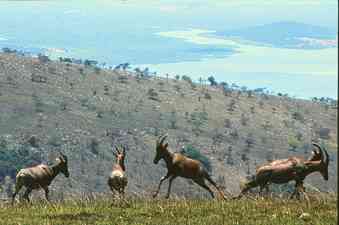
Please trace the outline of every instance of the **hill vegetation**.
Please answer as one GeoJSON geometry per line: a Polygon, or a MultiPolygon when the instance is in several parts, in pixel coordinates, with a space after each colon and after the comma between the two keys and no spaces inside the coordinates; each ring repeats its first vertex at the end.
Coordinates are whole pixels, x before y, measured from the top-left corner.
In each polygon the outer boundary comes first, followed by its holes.
{"type": "MultiPolygon", "coordinates": [[[[60,150],[68,156],[71,176],[68,180],[61,175],[57,177],[51,188],[51,199],[62,199],[66,196],[82,195],[97,192],[110,193],[106,182],[114,160],[111,150],[112,145],[123,144],[127,146],[127,154],[126,163],[128,179],[127,195],[150,196],[165,171],[164,164],[156,165],[152,163],[155,152],[155,141],[158,135],[168,133],[169,146],[174,151],[180,151],[182,146],[190,146],[198,150],[210,166],[214,179],[230,192],[238,193],[240,180],[249,174],[253,174],[256,166],[268,160],[296,155],[308,157],[311,153],[311,141],[314,140],[322,144],[330,153],[329,181],[325,182],[317,173],[306,179],[306,189],[337,192],[337,101],[325,102],[296,99],[283,95],[275,96],[263,92],[233,88],[225,83],[218,84],[212,77],[213,85],[195,83],[187,76],[177,76],[177,79],[169,79],[153,76],[146,76],[138,70],[132,72],[121,66],[114,69],[102,69],[90,63],[80,65],[70,62],[51,61],[43,57],[38,58],[19,56],[14,53],[0,53],[0,182],[3,188],[3,197],[11,193],[16,172],[21,168],[34,165],[41,162],[52,164],[60,150]]],[[[178,179],[173,184],[172,193],[177,196],[195,198],[209,197],[208,193],[188,180],[178,179]]]]}

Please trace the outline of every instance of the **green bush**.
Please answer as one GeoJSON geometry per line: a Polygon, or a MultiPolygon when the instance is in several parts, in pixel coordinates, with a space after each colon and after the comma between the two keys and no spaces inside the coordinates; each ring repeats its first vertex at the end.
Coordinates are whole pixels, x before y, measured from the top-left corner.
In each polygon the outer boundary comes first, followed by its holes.
{"type": "Polygon", "coordinates": [[[41,155],[40,153],[36,151],[32,151],[32,148],[29,147],[29,145],[13,144],[8,144],[6,147],[2,145],[0,147],[0,180],[6,176],[15,177],[16,173],[21,169],[25,167],[35,165],[41,162],[41,155]]]}
{"type": "Polygon", "coordinates": [[[186,145],[182,151],[183,154],[188,157],[199,161],[202,163],[209,173],[210,172],[212,171],[212,167],[209,159],[204,155],[197,149],[195,148],[191,145],[186,145]]]}

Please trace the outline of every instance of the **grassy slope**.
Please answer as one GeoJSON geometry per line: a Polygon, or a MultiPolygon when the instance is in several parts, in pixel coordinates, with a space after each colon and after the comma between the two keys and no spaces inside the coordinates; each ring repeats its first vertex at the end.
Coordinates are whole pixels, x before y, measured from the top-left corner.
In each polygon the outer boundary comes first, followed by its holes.
{"type": "MultiPolygon", "coordinates": [[[[305,182],[323,190],[337,191],[337,110],[309,101],[273,96],[255,96],[250,98],[244,93],[238,95],[235,91],[229,96],[225,96],[220,89],[211,87],[200,87],[192,88],[188,82],[154,78],[147,80],[138,80],[130,74],[120,71],[97,71],[81,66],[56,62],[40,63],[36,59],[0,54],[0,138],[9,144],[4,149],[21,144],[28,146],[29,151],[34,152],[41,156],[42,160],[52,162],[59,150],[63,151],[69,156],[71,177],[69,181],[60,175],[51,186],[51,195],[65,192],[109,192],[106,180],[112,165],[113,156],[110,149],[113,140],[105,134],[109,131],[114,133],[114,143],[128,144],[127,171],[129,179],[127,194],[135,193],[149,195],[155,188],[161,176],[166,173],[164,167],[152,164],[156,134],[169,133],[169,144],[173,151],[185,144],[190,144],[199,149],[212,161],[214,179],[229,190],[235,192],[239,192],[239,180],[246,175],[247,165],[240,159],[244,153],[250,160],[248,166],[252,174],[256,165],[264,162],[269,158],[282,158],[294,155],[310,156],[310,149],[301,147],[312,139],[321,141],[315,132],[322,126],[331,129],[329,140],[324,140],[331,155],[330,180],[325,183],[318,174],[311,175],[305,182]],[[194,135],[194,123],[190,120],[194,112],[207,112],[208,118],[200,128],[198,135],[194,135]],[[289,152],[288,137],[297,135],[301,134],[299,146],[296,152],[289,152]],[[31,82],[32,75],[40,75],[47,78],[47,83],[31,82]],[[38,147],[29,146],[28,141],[33,134],[38,140],[38,147]],[[233,149],[231,153],[234,164],[227,164],[229,146],[233,149]],[[249,137],[255,140],[250,149],[246,149],[246,140],[249,137]],[[151,99],[149,93],[152,88],[157,94],[157,100],[151,99]],[[172,112],[175,112],[176,128],[171,127],[172,112]],[[292,118],[295,111],[302,115],[303,121],[292,118]],[[230,103],[235,100],[235,111],[228,111],[230,103]],[[210,94],[211,99],[205,99],[202,93],[203,89],[210,94]],[[224,126],[226,119],[230,120],[231,127],[224,126]],[[92,140],[97,142],[97,147],[93,149],[92,140]],[[219,142],[213,145],[215,136],[219,142]],[[236,130],[238,137],[231,136],[236,130]]],[[[181,196],[208,197],[208,193],[195,185],[178,178],[174,183],[172,193],[181,196]]],[[[28,162],[22,166],[30,166],[28,162]]],[[[57,199],[61,196],[51,196],[57,199]]]]}
{"type": "Polygon", "coordinates": [[[256,201],[243,199],[236,201],[181,200],[173,200],[167,201],[159,200],[128,200],[127,203],[115,203],[113,206],[110,201],[101,200],[83,201],[67,201],[62,203],[48,204],[44,202],[35,202],[32,206],[23,204],[21,205],[0,207],[0,224],[80,224],[119,224],[123,225],[132,224],[152,224],[156,225],[185,224],[200,225],[213,224],[217,225],[221,224],[234,225],[238,224],[245,225],[307,225],[311,224],[324,225],[332,225],[337,224],[337,218],[336,201],[332,200],[317,200],[313,199],[310,207],[304,202],[275,199],[261,199],[256,201]]]}

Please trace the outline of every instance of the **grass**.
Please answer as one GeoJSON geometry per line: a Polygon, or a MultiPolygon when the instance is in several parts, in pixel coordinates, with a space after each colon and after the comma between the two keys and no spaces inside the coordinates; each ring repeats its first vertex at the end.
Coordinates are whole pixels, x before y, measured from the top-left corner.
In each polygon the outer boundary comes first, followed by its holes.
{"type": "Polygon", "coordinates": [[[18,224],[22,225],[31,224],[77,224],[81,225],[90,224],[115,224],[119,225],[132,224],[150,224],[159,225],[180,224],[204,225],[208,224],[247,225],[307,225],[311,224],[322,225],[332,225],[337,224],[337,202],[336,198],[319,199],[312,199],[310,206],[304,201],[264,198],[255,201],[247,199],[223,201],[219,200],[160,200],[138,199],[130,199],[125,202],[119,201],[112,203],[112,201],[102,199],[92,200],[72,200],[50,204],[43,201],[33,202],[32,204],[22,203],[18,203],[13,207],[9,205],[4,205],[0,207],[0,224],[18,224]]]}

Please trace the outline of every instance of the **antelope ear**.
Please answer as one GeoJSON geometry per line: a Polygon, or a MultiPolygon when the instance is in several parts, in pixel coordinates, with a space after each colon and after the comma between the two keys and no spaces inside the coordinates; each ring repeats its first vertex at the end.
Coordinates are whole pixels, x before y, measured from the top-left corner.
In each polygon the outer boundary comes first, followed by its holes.
{"type": "Polygon", "coordinates": [[[167,142],[164,146],[167,150],[168,144],[168,143],[167,142]]]}
{"type": "Polygon", "coordinates": [[[62,162],[59,156],[58,158],[57,156],[56,161],[59,162],[57,163],[62,162]]]}

